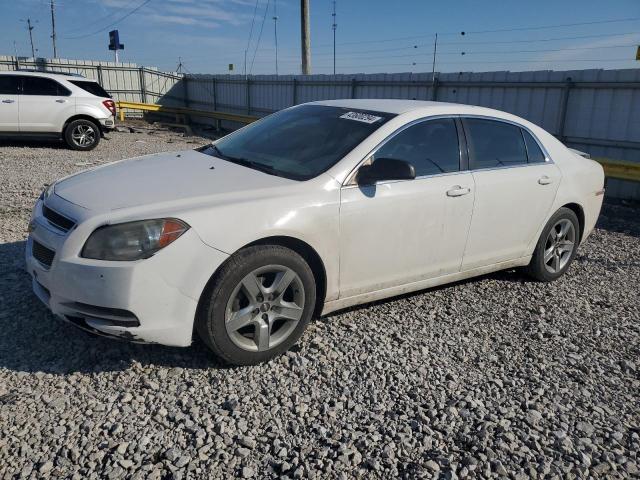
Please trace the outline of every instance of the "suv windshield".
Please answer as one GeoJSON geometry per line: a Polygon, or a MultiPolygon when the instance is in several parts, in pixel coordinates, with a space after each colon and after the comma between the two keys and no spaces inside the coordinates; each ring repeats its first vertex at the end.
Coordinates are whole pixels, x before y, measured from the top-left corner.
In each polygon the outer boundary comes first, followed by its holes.
{"type": "Polygon", "coordinates": [[[85,81],[69,80],[69,82],[78,87],[96,96],[104,98],[111,98],[111,95],[102,88],[97,82],[89,81],[85,81]]]}
{"type": "Polygon", "coordinates": [[[259,121],[200,150],[203,153],[217,157],[271,174],[297,180],[307,180],[315,177],[327,170],[381,126],[395,115],[385,113],[318,105],[304,105],[275,113],[259,121]]]}

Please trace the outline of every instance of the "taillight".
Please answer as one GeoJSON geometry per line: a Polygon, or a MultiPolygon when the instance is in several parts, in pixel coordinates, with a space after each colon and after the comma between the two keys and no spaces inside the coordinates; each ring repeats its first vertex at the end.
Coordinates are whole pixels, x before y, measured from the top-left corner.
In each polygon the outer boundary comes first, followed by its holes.
{"type": "Polygon", "coordinates": [[[116,114],[116,109],[115,102],[112,100],[105,100],[101,103],[115,116],[116,114]]]}

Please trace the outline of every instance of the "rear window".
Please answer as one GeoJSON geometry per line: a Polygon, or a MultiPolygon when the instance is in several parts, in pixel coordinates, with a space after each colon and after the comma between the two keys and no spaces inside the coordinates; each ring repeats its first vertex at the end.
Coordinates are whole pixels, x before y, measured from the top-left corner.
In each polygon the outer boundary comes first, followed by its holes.
{"type": "Polygon", "coordinates": [[[22,95],[49,96],[68,96],[71,92],[66,88],[54,80],[45,77],[31,76],[22,76],[22,95]]]}
{"type": "Polygon", "coordinates": [[[111,95],[102,88],[97,82],[87,81],[69,80],[70,83],[96,96],[106,98],[111,98],[111,95]]]}

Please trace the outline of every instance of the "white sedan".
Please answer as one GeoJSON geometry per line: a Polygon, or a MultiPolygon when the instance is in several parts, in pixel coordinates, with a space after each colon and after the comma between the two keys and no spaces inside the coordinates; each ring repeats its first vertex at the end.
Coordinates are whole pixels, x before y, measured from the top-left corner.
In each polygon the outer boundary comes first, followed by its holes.
{"type": "Polygon", "coordinates": [[[492,109],[454,104],[397,100],[338,100],[310,103],[282,110],[195,151],[157,154],[113,163],[62,179],[47,188],[34,207],[26,250],[27,265],[36,295],[60,318],[95,333],[137,341],[179,346],[190,346],[195,332],[222,359],[233,364],[257,364],[285,351],[298,340],[312,317],[344,308],[508,268],[523,267],[535,280],[554,281],[569,268],[578,247],[593,230],[602,205],[604,174],[599,163],[577,156],[547,132],[522,118],[492,109]]]}

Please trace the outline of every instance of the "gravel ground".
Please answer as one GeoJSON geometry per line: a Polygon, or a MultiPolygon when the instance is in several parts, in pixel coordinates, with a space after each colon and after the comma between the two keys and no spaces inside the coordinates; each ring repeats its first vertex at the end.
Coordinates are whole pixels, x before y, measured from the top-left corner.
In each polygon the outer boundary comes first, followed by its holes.
{"type": "Polygon", "coordinates": [[[638,477],[640,466],[640,208],[618,204],[605,206],[598,228],[580,251],[567,276],[552,284],[532,283],[512,270],[335,314],[313,322],[295,350],[263,366],[230,369],[219,365],[199,342],[187,349],[129,344],[90,336],[53,318],[32,294],[22,258],[30,208],[44,183],[91,165],[145,153],[194,147],[206,140],[175,133],[114,133],[92,153],[76,153],[52,144],[0,144],[0,441],[0,478],[233,478],[351,478],[592,477],[609,478],[638,477]]]}

